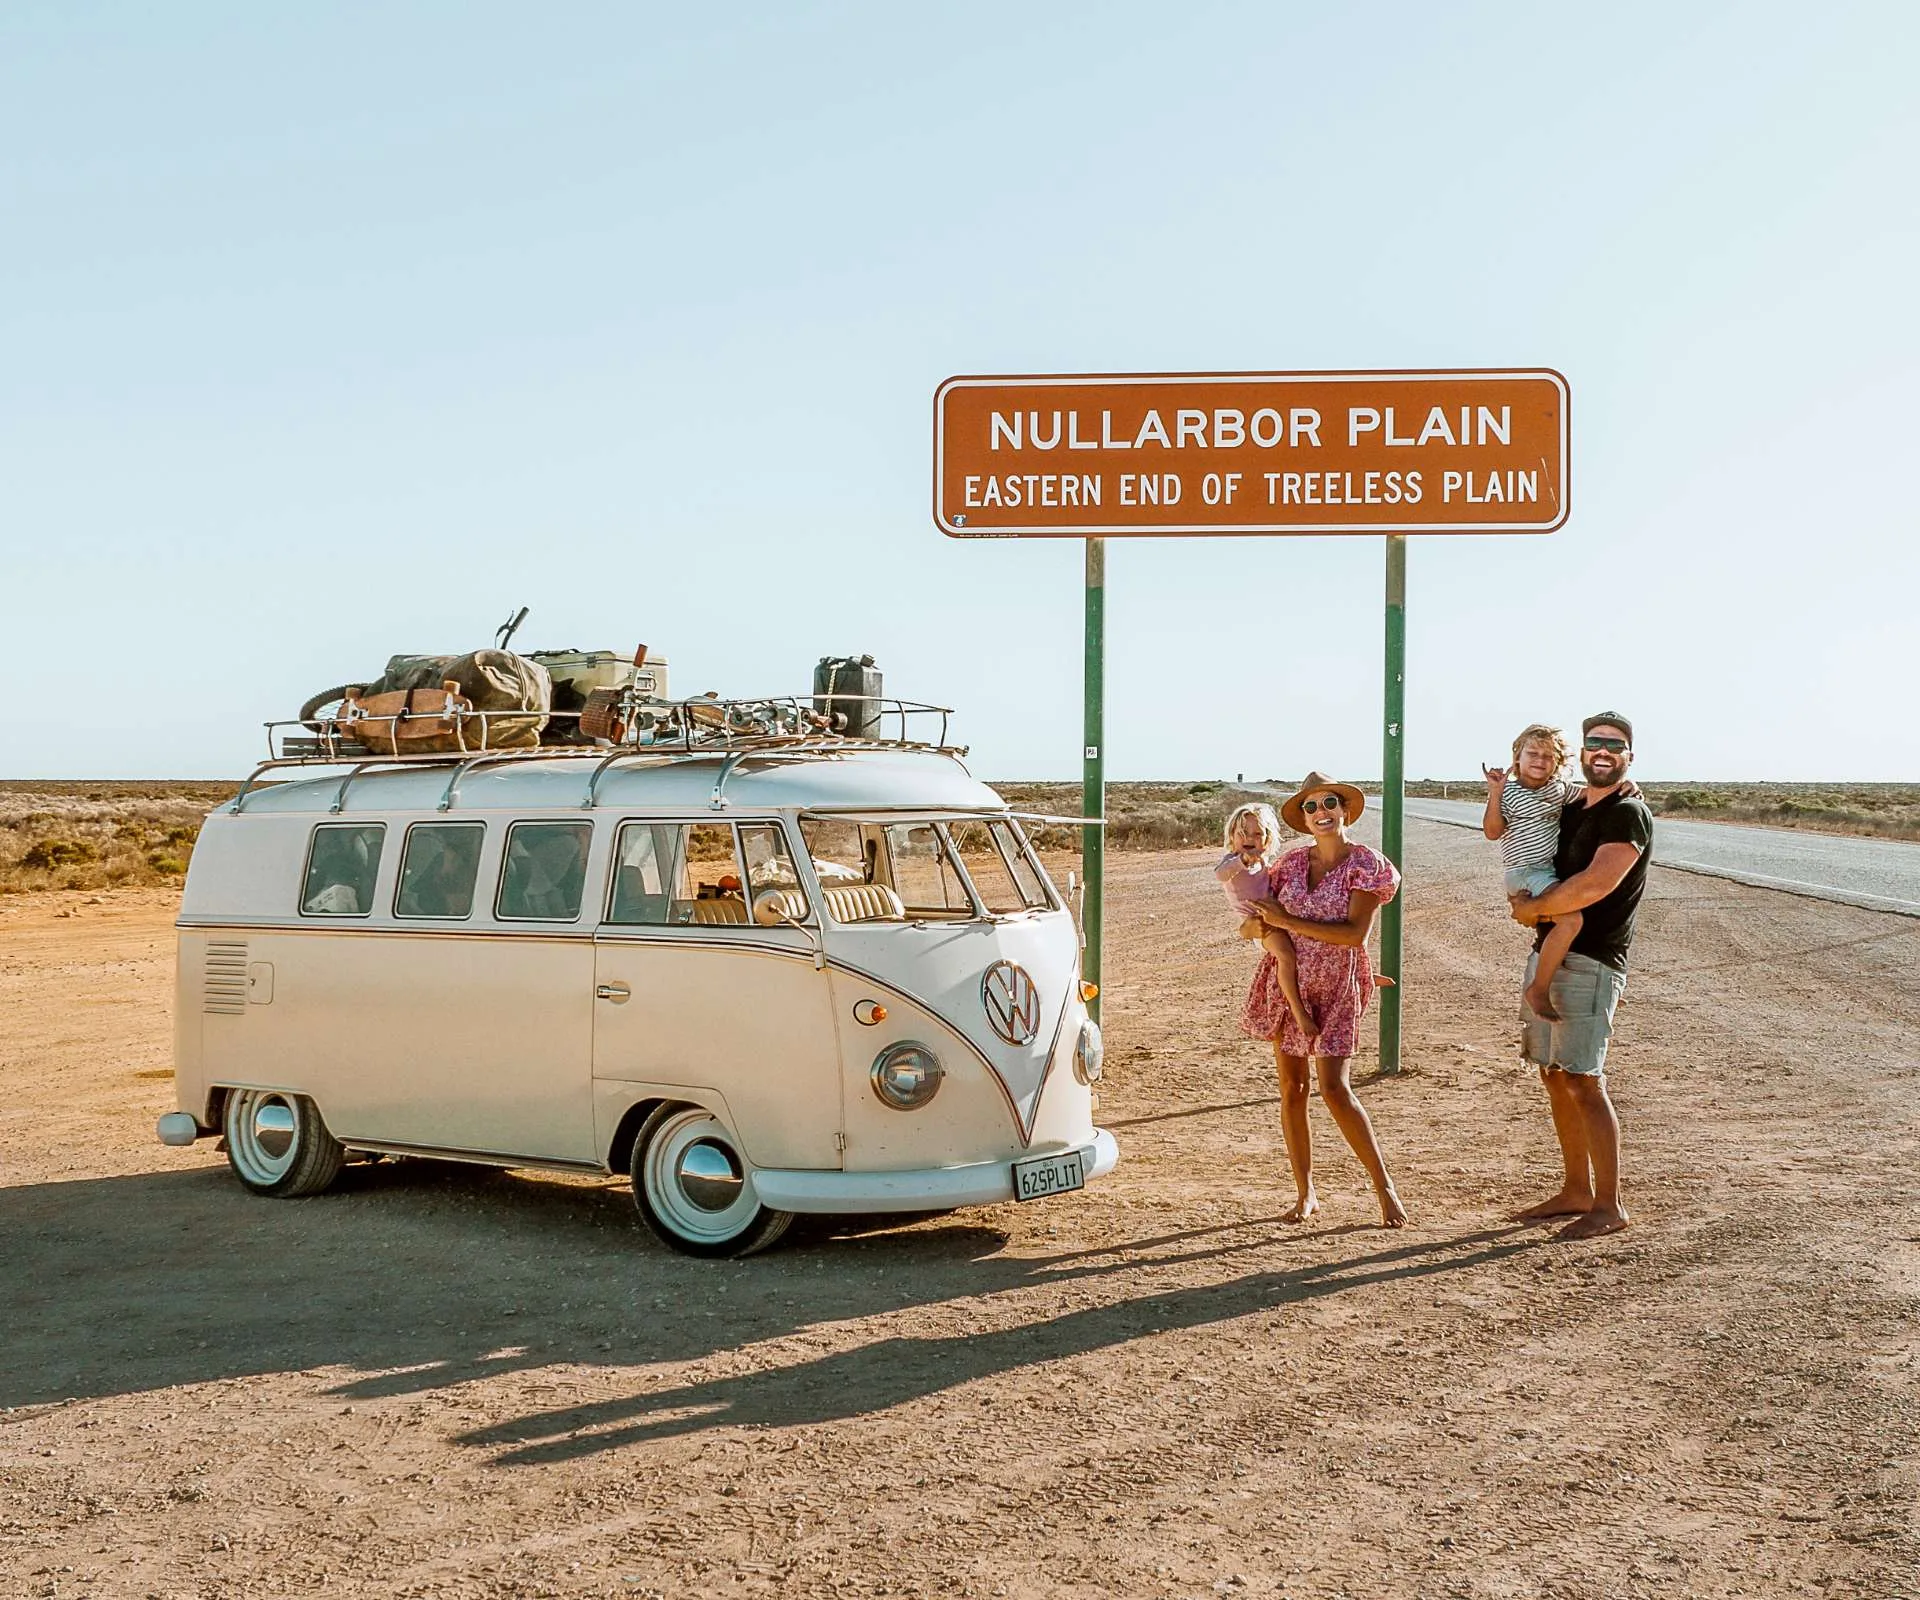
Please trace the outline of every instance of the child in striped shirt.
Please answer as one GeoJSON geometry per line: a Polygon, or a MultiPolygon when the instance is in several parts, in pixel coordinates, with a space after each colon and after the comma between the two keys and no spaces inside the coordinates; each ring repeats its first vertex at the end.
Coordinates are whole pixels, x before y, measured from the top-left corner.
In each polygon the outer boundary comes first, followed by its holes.
{"type": "MultiPolygon", "coordinates": [[[[1570,750],[1560,729],[1537,723],[1522,730],[1512,744],[1513,770],[1482,767],[1489,788],[1482,828],[1487,838],[1501,842],[1505,864],[1505,890],[1510,900],[1525,895],[1542,896],[1557,880],[1555,865],[1561,811],[1581,793],[1581,786],[1561,777],[1570,750]]],[[[1534,979],[1525,992],[1525,1003],[1539,1018],[1558,1020],[1548,990],[1584,920],[1577,910],[1554,918],[1539,952],[1534,979]]]]}

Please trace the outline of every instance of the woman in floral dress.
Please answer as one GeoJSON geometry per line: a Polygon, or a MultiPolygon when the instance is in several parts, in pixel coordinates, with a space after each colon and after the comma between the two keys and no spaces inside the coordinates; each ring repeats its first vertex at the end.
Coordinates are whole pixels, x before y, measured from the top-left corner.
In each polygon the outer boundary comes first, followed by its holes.
{"type": "Polygon", "coordinates": [[[1400,874],[1382,855],[1347,837],[1347,827],[1365,808],[1361,791],[1314,771],[1280,808],[1282,820],[1312,841],[1283,855],[1268,872],[1270,898],[1258,902],[1240,931],[1243,938],[1258,939],[1270,927],[1288,932],[1295,944],[1299,989],[1317,1031],[1308,1038],[1291,1016],[1276,979],[1274,957],[1264,954],[1243,1009],[1242,1026],[1247,1036],[1272,1041],[1281,1088],[1283,1132],[1299,1198],[1285,1220],[1302,1222],[1318,1211],[1308,1113],[1309,1061],[1317,1060],[1322,1101],[1370,1177],[1381,1205],[1383,1227],[1400,1228],[1407,1220],[1366,1113],[1352,1090],[1348,1072],[1360,1019],[1375,988],[1366,945],[1377,909],[1398,891],[1400,874]]]}

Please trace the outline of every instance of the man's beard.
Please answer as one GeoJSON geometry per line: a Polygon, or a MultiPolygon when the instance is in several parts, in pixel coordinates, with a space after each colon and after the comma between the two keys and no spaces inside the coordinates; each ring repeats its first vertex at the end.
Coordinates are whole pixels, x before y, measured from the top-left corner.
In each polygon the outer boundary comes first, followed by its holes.
{"type": "Polygon", "coordinates": [[[1595,752],[1582,752],[1581,765],[1583,774],[1591,786],[1597,788],[1606,788],[1618,783],[1625,775],[1626,768],[1623,759],[1609,756],[1611,767],[1610,775],[1603,776],[1596,772],[1594,764],[1595,752]]]}

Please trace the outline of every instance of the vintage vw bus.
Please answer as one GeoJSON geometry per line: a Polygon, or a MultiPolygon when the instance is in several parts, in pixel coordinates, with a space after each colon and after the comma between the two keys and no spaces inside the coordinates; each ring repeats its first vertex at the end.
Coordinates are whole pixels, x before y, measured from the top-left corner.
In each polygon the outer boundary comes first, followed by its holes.
{"type": "Polygon", "coordinates": [[[221,1133],[234,1174],[257,1194],[292,1197],[322,1191],[356,1153],[432,1156],[493,1165],[628,1175],[643,1219],[668,1245],[696,1255],[741,1255],[770,1245],[798,1213],[891,1213],[1044,1198],[1077,1188],[1115,1165],[1116,1141],[1093,1122],[1102,1040],[1085,1007],[1075,921],[1011,809],[946,750],[833,741],[722,748],[396,759],[249,788],[209,817],[195,850],[178,919],[177,1110],[160,1119],[167,1144],[221,1133]]]}

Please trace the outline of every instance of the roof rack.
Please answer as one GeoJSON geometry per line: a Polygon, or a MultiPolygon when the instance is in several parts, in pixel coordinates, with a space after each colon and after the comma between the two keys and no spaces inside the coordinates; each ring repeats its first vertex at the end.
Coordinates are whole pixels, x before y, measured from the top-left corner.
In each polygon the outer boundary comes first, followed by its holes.
{"type": "MultiPolygon", "coordinates": [[[[439,810],[451,809],[463,776],[479,766],[600,756],[581,805],[592,810],[602,776],[614,766],[633,759],[663,763],[723,758],[712,802],[722,808],[725,782],[744,757],[767,757],[803,760],[870,752],[913,751],[963,758],[969,747],[948,742],[950,707],[874,696],[832,694],[725,699],[713,695],[672,701],[631,694],[620,706],[615,740],[573,732],[570,740],[522,748],[498,746],[489,740],[496,719],[523,738],[529,714],[526,710],[476,711],[451,694],[443,709],[368,716],[351,703],[332,716],[266,722],[269,756],[254,768],[227,809],[237,814],[265,774],[289,768],[348,767],[330,809],[340,811],[351,781],[370,770],[453,765],[439,810]],[[831,730],[832,717],[813,708],[821,700],[865,703],[872,708],[865,722],[897,722],[899,736],[839,734],[831,730]],[[406,749],[407,740],[425,736],[438,745],[452,739],[454,748],[406,749]],[[940,719],[935,739],[908,736],[933,716],[940,719]]],[[[549,735],[568,722],[578,723],[580,712],[552,712],[546,722],[549,735]]]]}

